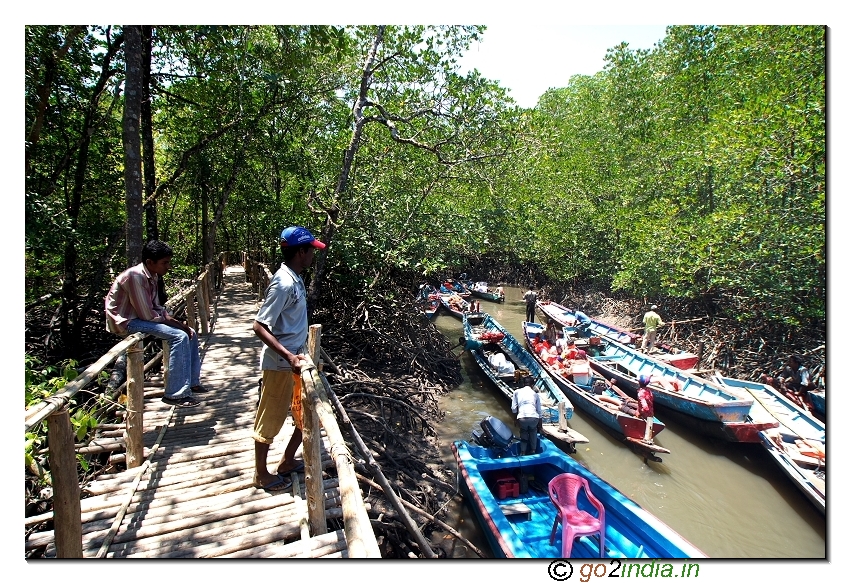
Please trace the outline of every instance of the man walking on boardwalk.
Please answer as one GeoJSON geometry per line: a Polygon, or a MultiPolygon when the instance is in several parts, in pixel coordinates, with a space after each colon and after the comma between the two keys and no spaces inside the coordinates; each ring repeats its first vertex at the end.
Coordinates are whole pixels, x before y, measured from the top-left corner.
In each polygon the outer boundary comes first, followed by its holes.
{"type": "Polygon", "coordinates": [[[170,246],[162,241],[152,240],[145,244],[142,250],[142,262],[122,272],[114,281],[105,299],[105,310],[107,330],[120,336],[141,332],[169,342],[168,372],[163,402],[179,407],[194,407],[200,404],[194,393],[205,393],[209,390],[200,385],[200,358],[197,332],[182,322],[172,317],[160,302],[160,279],[170,270],[173,252],[170,246]]]}
{"type": "Polygon", "coordinates": [[[301,440],[301,429],[295,428],[275,476],[268,471],[267,459],[270,446],[282,428],[288,414],[294,391],[301,391],[300,375],[305,359],[304,354],[308,331],[306,289],[300,274],[313,263],[316,249],[325,249],[325,244],[319,241],[305,228],[291,225],[282,231],[280,239],[283,262],[271,281],[265,293],[265,297],[253,324],[253,330],[264,344],[261,355],[262,389],[254,424],[255,456],[254,486],[269,491],[286,490],[292,485],[286,474],[297,469],[294,456],[301,440]]]}
{"type": "Polygon", "coordinates": [[[641,347],[644,352],[649,353],[653,350],[656,342],[657,333],[657,329],[664,324],[660,316],[654,311],[658,309],[657,305],[652,305],[649,311],[645,313],[643,320],[645,329],[641,347]]]}

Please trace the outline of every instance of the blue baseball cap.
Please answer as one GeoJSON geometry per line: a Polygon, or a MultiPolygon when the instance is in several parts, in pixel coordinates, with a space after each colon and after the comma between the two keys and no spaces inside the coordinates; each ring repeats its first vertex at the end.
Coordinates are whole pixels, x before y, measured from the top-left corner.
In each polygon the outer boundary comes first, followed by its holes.
{"type": "Polygon", "coordinates": [[[324,249],[326,245],[314,237],[310,231],[303,227],[297,226],[291,226],[286,228],[281,233],[280,237],[282,246],[292,246],[309,244],[318,249],[324,249]]]}

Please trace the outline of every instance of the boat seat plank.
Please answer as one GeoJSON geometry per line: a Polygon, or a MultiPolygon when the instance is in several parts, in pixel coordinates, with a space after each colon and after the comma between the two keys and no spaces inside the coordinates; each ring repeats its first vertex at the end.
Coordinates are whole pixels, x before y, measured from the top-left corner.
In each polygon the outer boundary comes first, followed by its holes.
{"type": "Polygon", "coordinates": [[[530,519],[531,515],[531,509],[526,504],[519,502],[515,503],[503,504],[499,505],[502,512],[505,516],[517,516],[521,518],[530,519]]]}

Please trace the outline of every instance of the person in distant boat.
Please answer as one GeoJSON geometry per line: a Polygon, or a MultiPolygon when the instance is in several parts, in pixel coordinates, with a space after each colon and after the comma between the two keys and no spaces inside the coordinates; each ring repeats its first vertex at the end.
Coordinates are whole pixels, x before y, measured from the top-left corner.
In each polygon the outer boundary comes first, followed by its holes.
{"type": "Polygon", "coordinates": [[[296,426],[275,474],[268,472],[267,461],[269,449],[275,438],[280,432],[290,411],[295,391],[301,392],[301,367],[307,363],[305,358],[308,325],[306,290],[301,273],[313,263],[316,250],[326,248],[325,244],[317,240],[305,227],[291,226],[281,231],[280,244],[284,261],[271,280],[253,324],[253,330],[263,343],[260,359],[262,374],[262,389],[255,418],[253,432],[255,460],[254,487],[268,491],[278,491],[290,488],[292,483],[287,474],[304,466],[294,460],[294,456],[302,437],[298,419],[294,418],[296,426]]]}
{"type": "Polygon", "coordinates": [[[646,420],[646,427],[644,441],[648,442],[652,440],[652,433],[654,409],[654,398],[649,385],[651,378],[649,375],[640,375],[638,378],[638,397],[637,401],[638,407],[638,416],[646,420]]]}
{"type": "Polygon", "coordinates": [[[800,355],[794,354],[789,357],[785,368],[779,373],[779,382],[782,389],[787,392],[792,392],[801,397],[803,397],[815,387],[811,380],[811,376],[807,368],[803,365],[803,361],[800,355]]]}
{"type": "Polygon", "coordinates": [[[560,335],[555,325],[555,321],[550,319],[547,324],[547,326],[544,333],[544,337],[549,344],[556,347],[560,335]]]}
{"type": "Polygon", "coordinates": [[[576,321],[575,327],[582,333],[586,332],[590,328],[591,324],[591,319],[583,312],[579,310],[573,310],[576,321]]]}
{"type": "Polygon", "coordinates": [[[496,290],[497,294],[499,295],[500,299],[504,299],[505,295],[504,290],[502,285],[499,285],[496,290]]]}
{"type": "Polygon", "coordinates": [[[512,411],[516,418],[516,422],[520,430],[520,455],[532,454],[536,452],[537,446],[537,432],[542,429],[542,407],[540,397],[534,387],[526,385],[516,390],[512,397],[512,411]]]}
{"type": "Polygon", "coordinates": [[[652,305],[649,311],[646,312],[643,319],[644,327],[645,327],[644,332],[641,349],[647,353],[651,352],[654,348],[656,343],[657,333],[658,328],[664,324],[660,316],[654,311],[658,309],[657,305],[652,305]]]}
{"type": "Polygon", "coordinates": [[[534,286],[532,284],[522,297],[526,303],[526,321],[534,323],[534,318],[537,298],[537,294],[534,290],[534,286]]]}
{"type": "Polygon", "coordinates": [[[567,348],[564,353],[564,357],[569,360],[587,360],[587,354],[584,350],[577,348],[574,340],[570,339],[567,343],[567,348]]]}

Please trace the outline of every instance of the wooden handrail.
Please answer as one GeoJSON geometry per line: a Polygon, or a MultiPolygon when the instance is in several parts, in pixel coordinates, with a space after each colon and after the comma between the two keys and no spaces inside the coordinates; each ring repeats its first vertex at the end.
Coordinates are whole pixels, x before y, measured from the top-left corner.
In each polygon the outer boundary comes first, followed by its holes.
{"type": "MultiPolygon", "coordinates": [[[[317,415],[330,443],[330,454],[336,466],[341,496],[344,522],[344,530],[350,558],[380,558],[380,552],[361,493],[354,466],[352,455],[345,442],[335,416],[320,373],[311,357],[307,354],[308,364],[302,368],[302,414],[306,422],[307,416],[313,414],[317,415]]],[[[306,474],[321,476],[321,459],[310,462],[312,467],[305,465],[306,474]]],[[[308,433],[304,432],[303,450],[306,451],[314,445],[307,442],[308,433]]],[[[316,335],[321,327],[315,324],[310,330],[316,335]]],[[[315,355],[321,351],[317,341],[313,346],[315,355]]],[[[308,490],[308,514],[314,505],[310,504],[310,494],[308,490]]],[[[319,439],[321,434],[317,431],[309,439],[319,439]]]]}
{"type": "Polygon", "coordinates": [[[145,338],[145,334],[137,333],[129,336],[117,344],[97,361],[91,365],[79,376],[65,385],[62,390],[26,410],[25,415],[25,433],[52,414],[68,404],[73,396],[86,386],[94,379],[123,352],[145,338]]]}
{"type": "MultiPolygon", "coordinates": [[[[44,420],[48,419],[48,435],[55,434],[50,441],[49,455],[52,471],[60,474],[54,484],[54,505],[59,504],[63,510],[54,514],[54,526],[57,556],[63,558],[82,558],[81,539],[81,518],[79,510],[80,489],[76,476],[76,455],[67,407],[73,397],[99,376],[102,371],[126,351],[132,357],[128,371],[128,414],[125,418],[128,468],[141,465],[143,453],[143,399],[144,369],[141,361],[142,355],[140,344],[148,336],[143,333],[134,333],[119,342],[75,379],[66,384],[60,391],[25,410],[25,433],[44,420]],[[76,508],[68,502],[73,500],[77,501],[76,508]]],[[[204,334],[208,334],[211,301],[217,281],[223,281],[216,275],[221,264],[217,260],[206,265],[194,286],[170,299],[165,305],[174,314],[184,302],[190,319],[194,319],[194,303],[197,299],[204,334]]]]}

